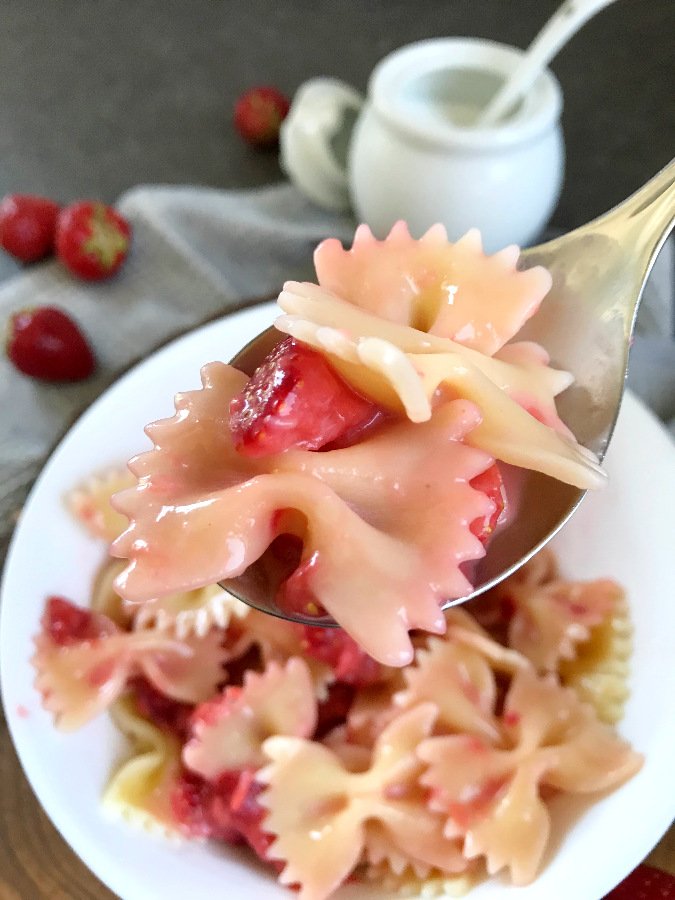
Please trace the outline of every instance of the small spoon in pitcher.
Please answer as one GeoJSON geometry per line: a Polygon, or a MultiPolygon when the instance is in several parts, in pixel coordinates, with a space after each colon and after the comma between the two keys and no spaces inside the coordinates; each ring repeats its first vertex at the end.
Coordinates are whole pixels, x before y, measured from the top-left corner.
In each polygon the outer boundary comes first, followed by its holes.
{"type": "Polygon", "coordinates": [[[559,51],[587,21],[615,0],[565,0],[532,42],[517,66],[487,105],[472,122],[472,127],[492,127],[513,107],[517,100],[524,96],[540,74],[559,51]]]}
{"type": "MultiPolygon", "coordinates": [[[[580,443],[603,459],[613,432],[625,386],[630,345],[636,317],[646,281],[656,257],[675,221],[675,159],[635,194],[603,216],[559,238],[524,251],[519,262],[520,270],[542,265],[550,271],[554,284],[539,310],[518,334],[518,340],[535,340],[549,352],[553,366],[572,372],[575,383],[558,397],[558,413],[580,443]]],[[[495,535],[484,558],[479,561],[473,573],[474,590],[463,597],[446,601],[444,608],[460,604],[488,590],[516,571],[549,542],[575,512],[586,492],[537,472],[518,470],[523,476],[518,512],[513,522],[495,535]]],[[[291,616],[275,604],[276,588],[289,573],[265,557],[240,576],[220,583],[224,588],[252,607],[277,616],[316,625],[336,625],[332,618],[291,616]]],[[[232,364],[249,375],[284,335],[270,327],[235,355],[232,364]]]]}

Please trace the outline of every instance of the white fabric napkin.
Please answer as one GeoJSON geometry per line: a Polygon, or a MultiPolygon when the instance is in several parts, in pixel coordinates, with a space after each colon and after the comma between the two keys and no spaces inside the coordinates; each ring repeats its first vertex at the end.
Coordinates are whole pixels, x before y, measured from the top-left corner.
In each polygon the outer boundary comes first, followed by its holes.
{"type": "MultiPolygon", "coordinates": [[[[93,343],[100,365],[94,377],[82,383],[51,385],[29,379],[16,372],[3,355],[0,361],[0,563],[5,554],[7,540],[27,491],[55,442],[86,406],[128,366],[171,337],[239,304],[242,300],[275,296],[285,279],[313,279],[312,250],[321,239],[330,235],[350,241],[355,223],[312,206],[292,187],[285,184],[254,191],[228,192],[192,187],[139,187],[122,196],[117,206],[134,226],[133,252],[119,275],[111,281],[93,285],[74,280],[55,260],[36,266],[0,285],[0,322],[4,322],[12,312],[27,306],[56,305],[72,314],[93,343]]],[[[675,345],[672,341],[673,248],[667,246],[656,264],[641,309],[631,371],[633,385],[663,418],[675,417],[675,345]]]]}

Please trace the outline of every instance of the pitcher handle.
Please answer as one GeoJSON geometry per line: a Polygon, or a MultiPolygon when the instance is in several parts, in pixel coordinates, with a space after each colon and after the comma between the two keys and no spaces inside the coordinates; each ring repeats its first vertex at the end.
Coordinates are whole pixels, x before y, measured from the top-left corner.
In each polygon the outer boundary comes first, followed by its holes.
{"type": "Polygon", "coordinates": [[[352,130],[365,99],[353,88],[338,79],[316,78],[303,83],[295,95],[288,115],[282,124],[280,138],[280,157],[281,167],[298,189],[318,205],[331,210],[344,210],[350,207],[347,166],[347,152],[352,130]]]}

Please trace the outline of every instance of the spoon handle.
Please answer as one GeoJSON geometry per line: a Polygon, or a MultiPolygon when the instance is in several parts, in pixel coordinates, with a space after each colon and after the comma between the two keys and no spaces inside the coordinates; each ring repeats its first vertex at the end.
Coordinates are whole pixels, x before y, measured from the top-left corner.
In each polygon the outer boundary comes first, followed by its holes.
{"type": "Polygon", "coordinates": [[[482,127],[494,125],[526,91],[563,45],[591,18],[615,0],[565,0],[539,33],[526,52],[522,60],[511,75],[477,118],[476,125],[482,127]]]}
{"type": "Polygon", "coordinates": [[[614,240],[626,256],[633,259],[632,274],[635,287],[632,295],[626,291],[624,314],[631,323],[631,332],[634,325],[634,318],[642,298],[643,288],[653,264],[675,223],[675,158],[645,185],[619,205],[604,215],[584,226],[580,231],[606,235],[614,240]]]}
{"type": "Polygon", "coordinates": [[[644,243],[649,245],[657,241],[663,231],[667,232],[672,225],[675,214],[675,157],[660,171],[641,188],[616,207],[585,227],[598,227],[604,220],[610,228],[620,222],[627,227],[638,226],[644,243]]]}

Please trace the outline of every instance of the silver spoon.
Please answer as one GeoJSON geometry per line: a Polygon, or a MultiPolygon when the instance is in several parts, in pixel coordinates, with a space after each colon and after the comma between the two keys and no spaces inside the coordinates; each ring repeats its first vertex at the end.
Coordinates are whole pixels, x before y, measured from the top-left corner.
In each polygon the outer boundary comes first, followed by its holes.
{"type": "MultiPolygon", "coordinates": [[[[520,270],[543,264],[553,275],[553,287],[536,315],[518,335],[518,340],[535,340],[547,348],[554,366],[572,372],[576,383],[559,397],[558,413],[580,442],[603,460],[614,429],[624,391],[631,340],[638,308],[649,272],[675,221],[675,160],[638,191],[610,212],[563,236],[523,252],[519,264],[520,270]]],[[[510,526],[497,533],[473,574],[474,590],[464,597],[446,601],[444,608],[463,603],[491,588],[516,571],[549,542],[575,512],[586,492],[536,472],[525,472],[518,516],[510,526]]],[[[273,602],[279,582],[289,573],[265,561],[250,567],[242,576],[221,582],[224,588],[252,607],[277,616],[317,625],[336,625],[330,617],[290,617],[273,602]]],[[[247,345],[232,359],[232,364],[250,375],[283,334],[270,327],[247,345]]]]}

